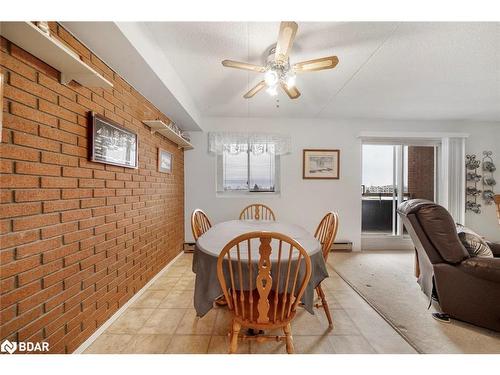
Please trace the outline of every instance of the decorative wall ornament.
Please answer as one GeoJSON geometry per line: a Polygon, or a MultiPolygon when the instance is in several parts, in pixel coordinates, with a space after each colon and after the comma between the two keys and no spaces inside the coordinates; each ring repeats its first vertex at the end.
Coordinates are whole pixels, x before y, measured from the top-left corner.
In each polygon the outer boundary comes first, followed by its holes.
{"type": "Polygon", "coordinates": [[[495,195],[494,198],[495,203],[497,207],[497,212],[498,222],[500,225],[500,195],[495,195]]]}
{"type": "Polygon", "coordinates": [[[481,204],[477,203],[477,199],[481,192],[478,188],[478,184],[481,180],[482,176],[478,174],[478,170],[480,166],[480,161],[476,159],[476,155],[466,155],[466,161],[465,163],[467,171],[466,176],[466,191],[467,199],[465,209],[477,214],[481,213],[481,204]]]}
{"type": "Polygon", "coordinates": [[[478,214],[481,213],[481,204],[477,203],[478,198],[483,198],[484,204],[489,205],[493,204],[495,199],[494,186],[497,185],[493,173],[497,170],[492,158],[492,151],[483,151],[483,157],[481,161],[477,159],[476,155],[466,155],[466,194],[467,196],[466,209],[478,214]],[[478,174],[478,170],[482,170],[483,175],[478,174]]]}
{"type": "Polygon", "coordinates": [[[260,154],[267,151],[271,151],[277,155],[282,155],[290,153],[291,147],[291,139],[289,135],[272,133],[230,132],[210,132],[208,137],[209,139],[208,152],[220,155],[227,151],[233,154],[250,151],[255,154],[260,154]]]}
{"type": "Polygon", "coordinates": [[[480,210],[481,205],[471,201],[467,201],[466,204],[466,210],[469,210],[477,214],[481,213],[481,208],[480,210]]]}
{"type": "Polygon", "coordinates": [[[482,178],[483,192],[482,197],[485,204],[489,205],[493,204],[494,200],[494,193],[493,188],[496,184],[496,181],[493,175],[496,169],[495,165],[492,158],[492,151],[483,151],[482,167],[483,171],[483,180],[482,178]]]}

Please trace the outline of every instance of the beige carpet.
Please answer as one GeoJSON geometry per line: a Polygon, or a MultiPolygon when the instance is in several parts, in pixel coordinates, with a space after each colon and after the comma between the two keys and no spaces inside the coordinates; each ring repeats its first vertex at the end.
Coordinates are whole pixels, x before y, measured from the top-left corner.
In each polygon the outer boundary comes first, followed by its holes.
{"type": "Polygon", "coordinates": [[[461,322],[453,320],[449,325],[438,322],[432,318],[431,313],[435,311],[433,307],[427,311],[428,299],[421,291],[413,274],[413,252],[391,251],[367,251],[348,253],[332,253],[329,263],[341,277],[345,280],[375,308],[416,350],[422,353],[500,353],[500,334],[461,322]]]}

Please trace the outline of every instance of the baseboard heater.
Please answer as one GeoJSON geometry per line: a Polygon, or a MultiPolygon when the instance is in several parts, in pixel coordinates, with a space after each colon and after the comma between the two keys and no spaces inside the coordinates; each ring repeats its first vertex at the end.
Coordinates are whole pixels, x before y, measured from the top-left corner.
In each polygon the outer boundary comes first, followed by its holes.
{"type": "Polygon", "coordinates": [[[332,246],[331,251],[345,252],[349,252],[352,251],[352,246],[353,246],[351,241],[338,241],[340,242],[335,242],[332,246]]]}
{"type": "MultiPolygon", "coordinates": [[[[340,242],[335,242],[332,246],[331,251],[348,252],[352,251],[352,242],[348,241],[338,241],[340,242]]],[[[183,244],[183,251],[186,253],[190,253],[194,252],[195,244],[194,242],[188,242],[183,244]]]]}
{"type": "Polygon", "coordinates": [[[186,242],[188,243],[184,243],[183,248],[184,253],[193,253],[195,248],[195,243],[193,242],[186,242]]]}

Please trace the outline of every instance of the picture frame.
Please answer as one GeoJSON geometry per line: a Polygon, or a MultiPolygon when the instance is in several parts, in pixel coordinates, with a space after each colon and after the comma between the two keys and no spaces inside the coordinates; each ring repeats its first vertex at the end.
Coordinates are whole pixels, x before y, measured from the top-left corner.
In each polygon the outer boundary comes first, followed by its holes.
{"type": "Polygon", "coordinates": [[[163,149],[159,148],[158,149],[158,171],[162,173],[166,173],[170,174],[172,173],[173,165],[173,154],[163,149]]]}
{"type": "Polygon", "coordinates": [[[336,149],[303,149],[303,179],[340,179],[340,150],[336,149]]]}
{"type": "Polygon", "coordinates": [[[125,128],[114,121],[94,112],[90,112],[89,117],[90,124],[89,129],[89,138],[90,142],[89,149],[89,160],[95,162],[135,169],[138,169],[138,138],[137,134],[125,128]]]}

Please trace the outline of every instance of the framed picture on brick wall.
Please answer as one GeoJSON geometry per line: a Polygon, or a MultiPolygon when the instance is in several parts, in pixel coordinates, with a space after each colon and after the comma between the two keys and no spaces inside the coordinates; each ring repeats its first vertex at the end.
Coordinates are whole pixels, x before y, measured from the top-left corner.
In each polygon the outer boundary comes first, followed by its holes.
{"type": "Polygon", "coordinates": [[[169,152],[160,148],[158,150],[158,170],[159,172],[168,173],[172,173],[173,155],[169,152]]]}
{"type": "Polygon", "coordinates": [[[97,162],[130,168],[138,168],[138,138],[137,134],[125,128],[113,121],[101,115],[90,112],[90,148],[89,157],[92,162],[97,162]]]}

